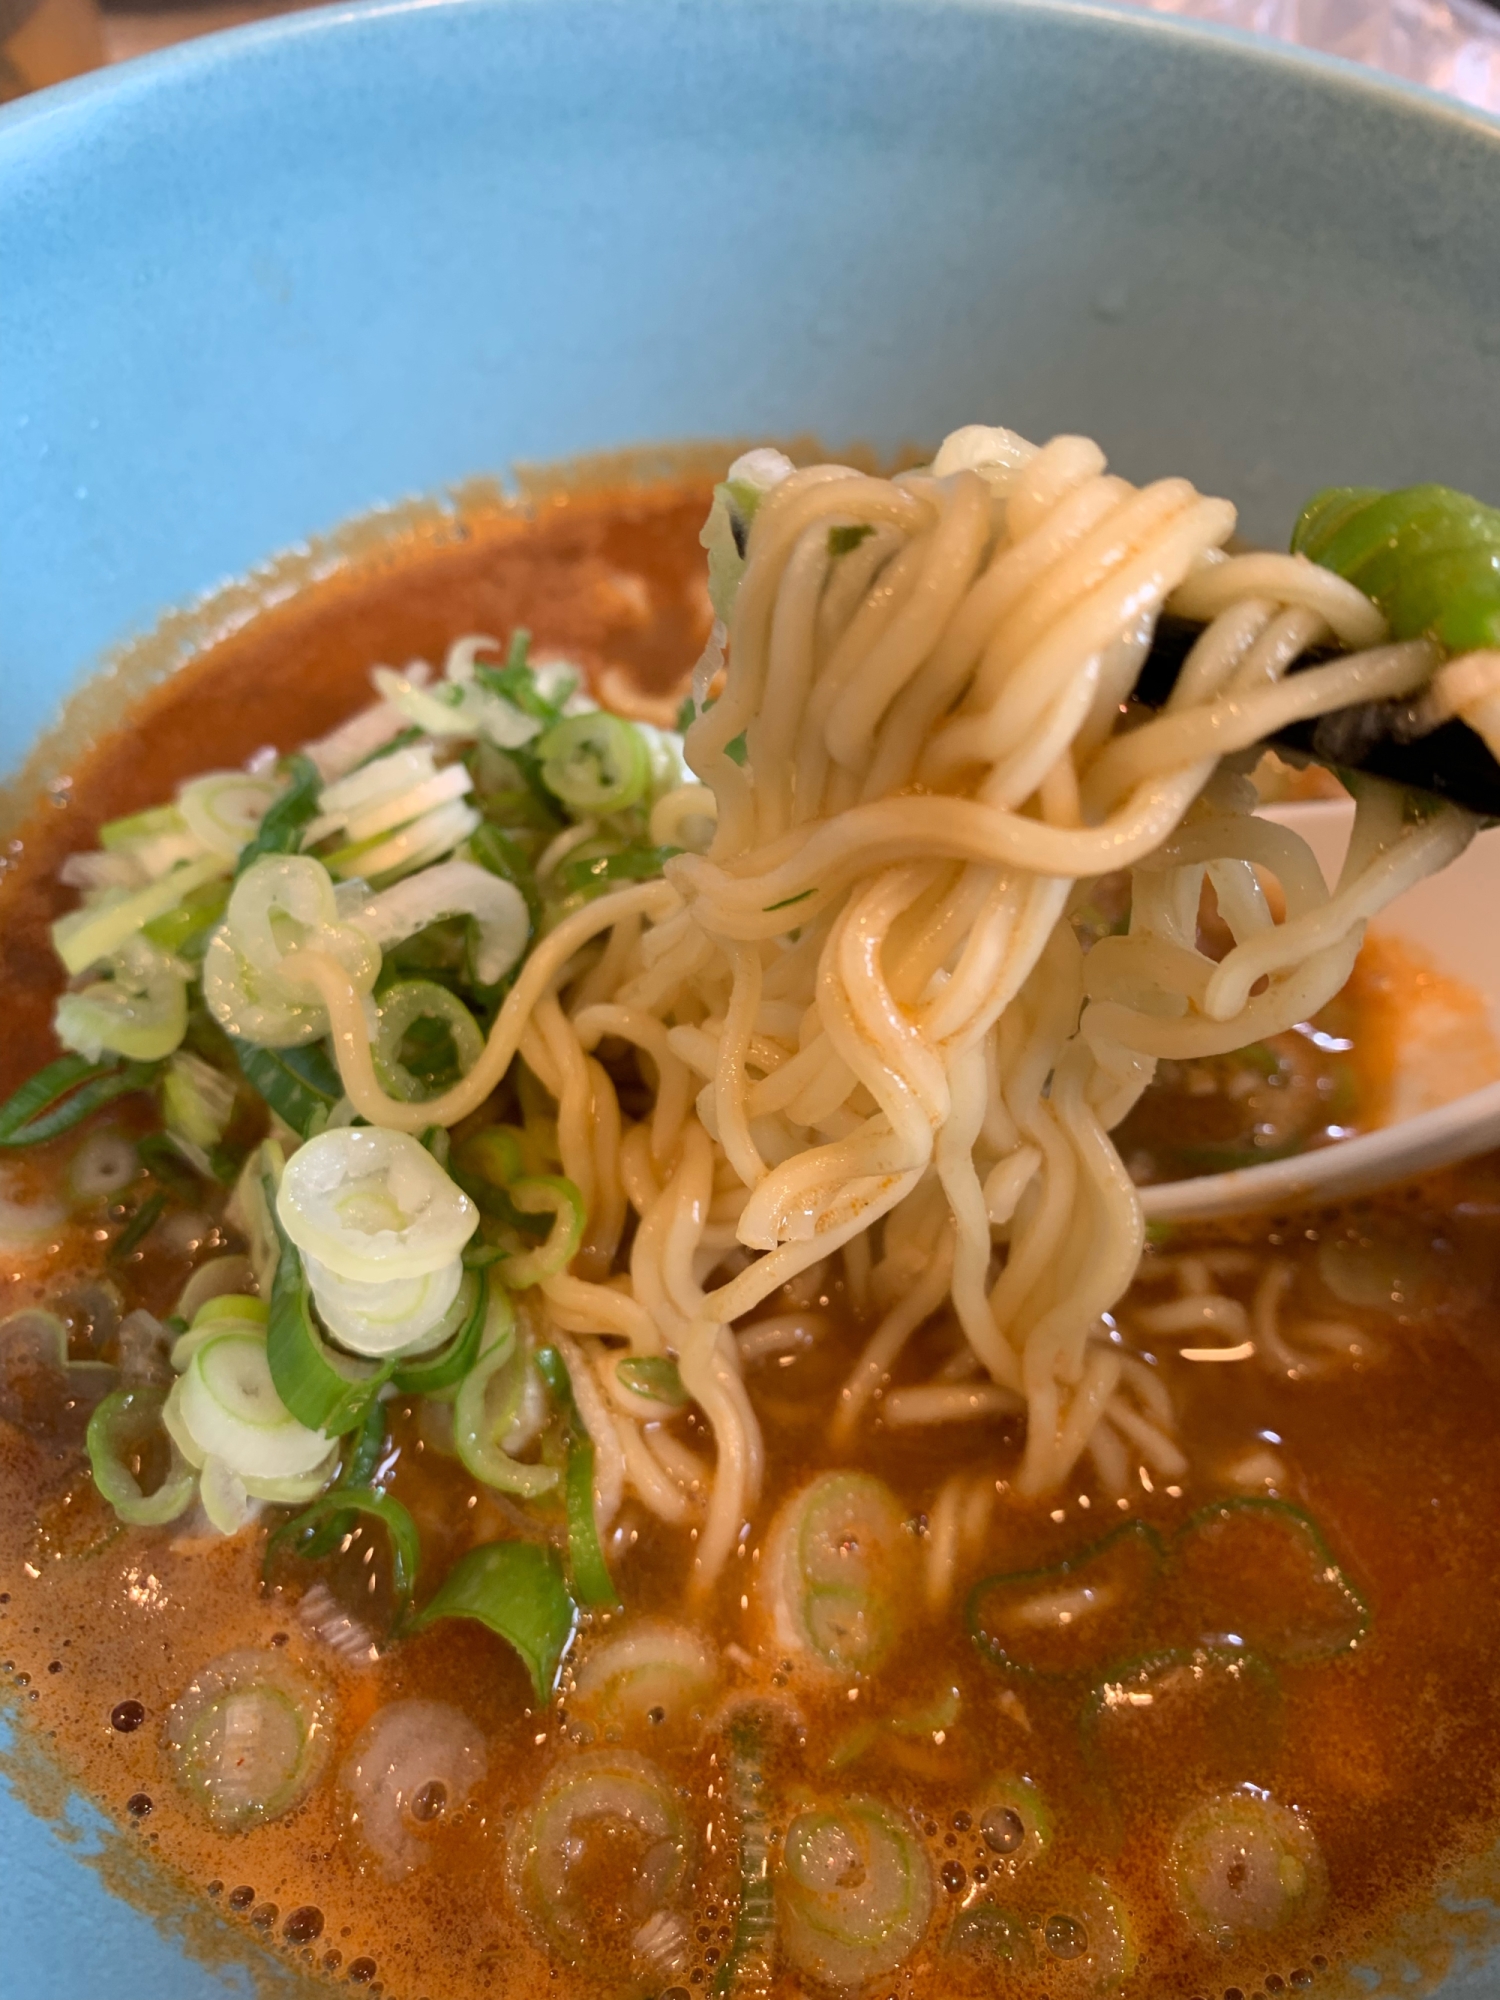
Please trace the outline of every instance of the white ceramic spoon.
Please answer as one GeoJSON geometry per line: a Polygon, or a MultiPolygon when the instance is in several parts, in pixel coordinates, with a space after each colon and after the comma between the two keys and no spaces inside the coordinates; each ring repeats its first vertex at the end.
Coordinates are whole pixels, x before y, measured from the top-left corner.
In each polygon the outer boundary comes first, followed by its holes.
{"type": "MultiPolygon", "coordinates": [[[[1259,1212],[1365,1192],[1421,1171],[1456,1163],[1500,1145],[1500,1081],[1495,1081],[1396,1122],[1298,1156],[1255,1167],[1143,1188],[1141,1202],[1149,1220],[1174,1220],[1259,1212]]],[[[1399,898],[1371,926],[1372,932],[1412,946],[1438,971],[1474,989],[1486,1003],[1492,1028],[1500,1035],[1500,827],[1480,834],[1456,864],[1399,898]]],[[[1318,802],[1269,808],[1267,814],[1309,840],[1327,880],[1335,881],[1352,825],[1353,807],[1342,802],[1318,802]]]]}

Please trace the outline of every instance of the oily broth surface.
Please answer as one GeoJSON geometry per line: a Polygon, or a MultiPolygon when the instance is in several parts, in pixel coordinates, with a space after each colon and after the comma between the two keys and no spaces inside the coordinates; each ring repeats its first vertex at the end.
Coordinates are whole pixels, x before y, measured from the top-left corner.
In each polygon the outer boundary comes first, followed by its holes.
{"type": "MultiPolygon", "coordinates": [[[[1428,1291],[1403,1314],[1350,1312],[1367,1350],[1314,1380],[1163,1359],[1194,1459],[1179,1489],[1143,1486],[1128,1512],[1170,1533],[1200,1504],[1228,1492],[1259,1432],[1276,1432],[1277,1492],[1310,1508],[1374,1612],[1373,1636],[1354,1656],[1282,1672],[1285,1726],[1274,1751],[1245,1750],[1237,1773],[1305,1812],[1326,1857],[1330,1893],[1320,1924],[1222,1955],[1193,1944],[1163,1891],[1162,1862],[1172,1822],[1188,1802],[1167,1759],[1131,1798],[1107,1802],[1080,1757],[1075,1705],[1054,1691],[1010,1687],[980,1662],[962,1627],[963,1592],[983,1574],[1047,1566],[1077,1552],[1124,1515],[1077,1490],[1025,1507],[1005,1487],[1014,1442],[1004,1426],[974,1424],[925,1437],[869,1426],[845,1456],[828,1449],[825,1417],[859,1340],[836,1282],[804,1306],[822,1328],[811,1344],[747,1372],[767,1436],[767,1495],[746,1546],[701,1617],[724,1658],[723,1695],[756,1692],[790,1704],[769,1761],[774,1827],[800,1799],[869,1791],[910,1815],[931,1855],[938,1907],[924,1952],[881,1988],[913,1999],[993,1990],[996,1975],[936,1954],[953,1912],[979,1896],[1044,1919],[1097,1868],[1130,1905],[1143,1962],[1129,1990],[1168,2000],[1325,1987],[1454,1860],[1487,1839],[1500,1806],[1500,1624],[1490,1610],[1500,1555],[1499,1378],[1484,1341],[1497,1285],[1487,1235],[1500,1208],[1500,1167],[1487,1162],[1462,1177],[1345,1212],[1242,1229],[1237,1242],[1290,1259],[1310,1296],[1319,1241],[1331,1231],[1440,1242],[1428,1291]],[[917,1552],[943,1481],[963,1468],[1000,1482],[990,1520],[943,1610],[921,1610],[893,1662],[866,1688],[819,1684],[760,1650],[753,1578],[776,1499],[831,1464],[857,1464],[887,1479],[910,1515],[917,1552]],[[1000,1770],[1026,1770],[1052,1798],[1066,1858],[1033,1879],[1008,1880],[970,1823],[1000,1770]],[[957,1722],[916,1738],[884,1733],[864,1755],[833,1770],[865,1715],[925,1709],[948,1686],[961,1696],[957,1722]]],[[[23,1707],[90,1792],[166,1862],[271,1939],[307,1909],[288,1947],[311,1967],[407,1999],[530,1994],[550,1972],[507,1888],[506,1837],[520,1807],[584,1730],[563,1705],[533,1714],[525,1677],[506,1647],[476,1626],[444,1625],[373,1660],[319,1638],[305,1598],[315,1574],[290,1565],[261,1587],[261,1534],[193,1542],[174,1530],[120,1530],[93,1496],[68,1411],[43,1439],[0,1422],[0,1660],[10,1663],[23,1707]],[[229,1838],[214,1835],[177,1791],[160,1743],[164,1715],[198,1666],[237,1647],[279,1645],[333,1688],[339,1712],[328,1776],[288,1819],[229,1838]],[[487,1741],[488,1773],[462,1812],[439,1821],[420,1871],[393,1883],[344,1822],[332,1773],[376,1708],[408,1696],[454,1703],[487,1741]],[[145,1711],[135,1730],[110,1723],[123,1700],[145,1711]]],[[[54,869],[103,819],[159,800],[185,775],[317,734],[361,702],[370,661],[436,657],[458,632],[531,625],[540,649],[568,650],[592,668],[615,659],[658,688],[678,678],[702,640],[700,488],[665,488],[547,505],[531,527],[396,558],[271,611],[146,701],[129,731],[99,747],[24,831],[0,889],[0,983],[8,1008],[0,1091],[52,1053],[46,1026],[57,981],[44,924],[67,903],[54,869]]],[[[722,1740],[635,1741],[676,1784],[698,1840],[688,1991],[711,1987],[733,1917],[735,1854],[724,1816],[722,1740]]],[[[394,1490],[419,1519],[429,1584],[462,1549],[507,1532],[508,1506],[428,1446],[411,1411],[396,1409],[394,1490]]],[[[688,1536],[630,1511],[612,1563],[629,1610],[681,1617],[688,1536]]],[[[208,1212],[111,1269],[130,1306],[168,1312],[190,1264],[221,1240],[208,1212]]],[[[384,1553],[358,1538],[330,1576],[339,1605],[381,1629],[384,1553]]],[[[82,1226],[63,1233],[44,1288],[52,1295],[100,1253],[82,1226]]],[[[1012,1990],[1066,2000],[1068,1969],[1059,1963],[1012,1990]]],[[[0,1313],[31,1303],[43,1288],[0,1272],[0,1313]]],[[[38,1151],[25,1175],[61,1171],[76,1137],[38,1151]]],[[[552,1972],[559,1991],[593,1994],[598,1981],[552,1972]]],[[[916,1347],[905,1370],[918,1377],[933,1356],[916,1347]]]]}

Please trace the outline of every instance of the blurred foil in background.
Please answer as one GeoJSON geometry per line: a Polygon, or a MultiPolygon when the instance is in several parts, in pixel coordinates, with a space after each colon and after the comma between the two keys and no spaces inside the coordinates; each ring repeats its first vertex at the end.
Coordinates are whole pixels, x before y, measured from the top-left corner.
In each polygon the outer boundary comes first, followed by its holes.
{"type": "Polygon", "coordinates": [[[1141,0],[1152,11],[1232,26],[1302,47],[1354,60],[1450,95],[1475,107],[1500,114],[1500,12],[1483,0],[1141,0]]]}

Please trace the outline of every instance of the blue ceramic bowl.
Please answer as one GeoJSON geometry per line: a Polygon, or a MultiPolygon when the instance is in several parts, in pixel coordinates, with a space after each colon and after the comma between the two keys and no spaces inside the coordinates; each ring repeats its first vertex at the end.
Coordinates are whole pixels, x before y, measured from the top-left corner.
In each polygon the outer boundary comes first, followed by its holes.
{"type": "MultiPolygon", "coordinates": [[[[816,430],[827,442],[927,440],[978,416],[1042,437],[1061,428],[1094,432],[1127,474],[1179,471],[1241,499],[1251,534],[1282,536],[1299,501],[1322,483],[1445,479],[1496,498],[1500,415],[1500,130],[1474,113],[1331,63],[1142,16],[1018,0],[396,0],[293,18],[205,42],[43,95],[0,116],[0,770],[10,766],[101,652],[221,581],[349,515],[508,464],[651,440],[816,430]]],[[[201,1969],[81,1865],[98,1832],[77,1806],[67,1841],[0,1791],[0,1991],[30,2000],[168,2000],[246,1990],[247,1974],[201,1969]]],[[[1449,2000],[1497,1991],[1494,1969],[1447,1985],[1449,2000]]]]}

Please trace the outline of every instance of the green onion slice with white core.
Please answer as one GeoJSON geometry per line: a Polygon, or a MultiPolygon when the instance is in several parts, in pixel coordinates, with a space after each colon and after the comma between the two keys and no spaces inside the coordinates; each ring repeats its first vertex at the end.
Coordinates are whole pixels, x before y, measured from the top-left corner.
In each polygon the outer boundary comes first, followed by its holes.
{"type": "Polygon", "coordinates": [[[234,1079],[193,1053],[179,1049],[170,1059],[159,1085],[162,1116],[167,1131],[205,1153],[222,1141],[233,1112],[236,1094],[234,1079]]]}
{"type": "Polygon", "coordinates": [[[416,1102],[442,1093],[447,1084],[430,1086],[410,1070],[402,1058],[403,1045],[410,1031],[421,1022],[434,1024],[450,1036],[459,1076],[467,1074],[479,1059],[485,1046],[485,1037],[469,1008],[447,988],[431,980],[413,979],[397,982],[382,993],[377,1001],[378,1023],[372,1051],[376,1072],[383,1089],[402,1102],[416,1102]]]}
{"type": "Polygon", "coordinates": [[[992,1780],[984,1789],[982,1804],[975,1815],[975,1823],[982,1838],[992,1870],[1002,1868],[1012,1873],[1043,1858],[1053,1845],[1055,1818],[1039,1785],[1027,1775],[1011,1775],[992,1780]]]}
{"type": "Polygon", "coordinates": [[[1200,1938],[1224,1947],[1245,1936],[1272,1933],[1294,1919],[1314,1915],[1326,1887],[1326,1874],[1317,1842],[1302,1818],[1255,1786],[1245,1785],[1196,1805],[1178,1825],[1170,1850],[1168,1872],[1179,1909],[1200,1938]]]}
{"type": "Polygon", "coordinates": [[[383,1128],[350,1128],[325,1131],[301,1146],[288,1163],[277,1196],[277,1216],[290,1241],[342,1278],[366,1282],[418,1277],[440,1270],[457,1256],[478,1225],[478,1211],[414,1136],[383,1128]]]}
{"type": "Polygon", "coordinates": [[[519,1820],[510,1844],[511,1877],[522,1904],[542,1935],[569,1962],[598,1970],[629,1971],[632,1939],[656,1913],[671,1910],[687,1883],[692,1857],[690,1832],[670,1784],[655,1766],[632,1752],[606,1750],[565,1758],[545,1780],[530,1814],[519,1820]],[[619,1864],[601,1867],[601,1856],[619,1856],[619,1864]]]}
{"type": "Polygon", "coordinates": [[[266,811],[283,789],[275,780],[237,771],[208,773],[180,787],[177,807],[187,828],[206,850],[233,862],[256,832],[266,811]]]}
{"type": "Polygon", "coordinates": [[[304,1261],[318,1315],[331,1335],[355,1353],[371,1357],[422,1352],[427,1344],[438,1344],[447,1334],[442,1329],[465,1276],[461,1259],[456,1256],[438,1270],[413,1278],[397,1278],[371,1283],[344,1278],[310,1254],[304,1261]]]}
{"type": "Polygon", "coordinates": [[[230,1035],[261,1048],[296,1048],[316,1041],[328,1031],[326,1008],[300,988],[294,997],[275,975],[260,972],[237,950],[227,929],[221,925],[210,938],[205,952],[201,978],[205,1002],[214,1021],[230,1035]]]}
{"type": "Polygon", "coordinates": [[[767,1540],[761,1587],[778,1645],[839,1674],[869,1674],[888,1656],[899,1635],[904,1611],[912,1603],[912,1547],[899,1503],[883,1482],[865,1473],[830,1472],[814,1480],[780,1510],[767,1540]]]}
{"type": "Polygon", "coordinates": [[[648,790],[652,775],[651,755],[640,732],[623,718],[599,710],[567,718],[545,733],[535,745],[544,785],[574,814],[599,815],[621,811],[637,803],[648,790]]]}
{"type": "Polygon", "coordinates": [[[107,1052],[138,1062],[155,1062],[173,1053],[183,1041],[188,1019],[186,967],[139,936],[131,937],[106,964],[112,976],[59,996],[54,1015],[54,1029],[61,1045],[94,1061],[107,1052]]]}
{"type": "Polygon", "coordinates": [[[369,1407],[396,1366],[394,1356],[377,1361],[344,1354],[323,1341],[311,1312],[310,1292],[301,1256],[270,1209],[270,1224],[277,1248],[267,1333],[268,1360],[279,1395],[300,1421],[332,1438],[359,1427],[367,1418],[369,1407]]]}
{"type": "Polygon", "coordinates": [[[796,1969],[830,1986],[853,1987],[895,1971],[921,1941],[932,1911],[932,1883],[926,1854],[910,1830],[890,1808],[876,1800],[856,1797],[829,1808],[804,1811],[791,1822],[785,1837],[777,1900],[782,1945],[796,1969]]]}
{"type": "Polygon", "coordinates": [[[201,1451],[219,1458],[242,1477],[280,1479],[309,1473],[328,1458],[331,1438],[296,1421],[280,1398],[272,1378],[265,1337],[245,1332],[220,1332],[195,1350],[176,1390],[179,1418],[201,1451]]]}
{"type": "Polygon", "coordinates": [[[161,1424],[166,1392],[155,1384],[116,1390],[99,1402],[89,1422],[86,1443],[95,1486],[123,1522],[144,1527],[174,1521],[192,1502],[196,1485],[194,1470],[161,1424]],[[154,1443],[164,1439],[168,1463],[149,1493],[141,1485],[142,1459],[154,1443]]]}
{"type": "Polygon", "coordinates": [[[220,1831],[235,1831],[285,1815],[303,1799],[321,1773],[330,1745],[332,1709],[325,1691],[283,1654],[246,1649],[229,1654],[200,1670],[169,1713],[165,1741],[178,1781],[220,1831]]]}
{"type": "Polygon", "coordinates": [[[610,1736],[650,1731],[655,1735],[675,1736],[687,1729],[717,1684],[720,1669],[712,1647],[702,1634],[659,1618],[634,1620],[627,1630],[594,1647],[576,1670],[571,1707],[610,1736]]]}

